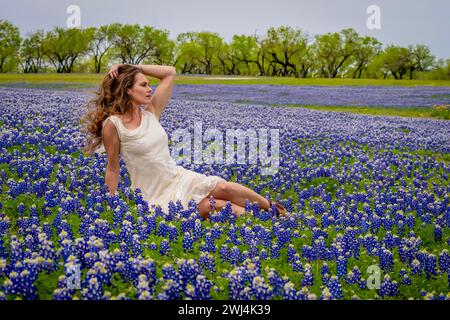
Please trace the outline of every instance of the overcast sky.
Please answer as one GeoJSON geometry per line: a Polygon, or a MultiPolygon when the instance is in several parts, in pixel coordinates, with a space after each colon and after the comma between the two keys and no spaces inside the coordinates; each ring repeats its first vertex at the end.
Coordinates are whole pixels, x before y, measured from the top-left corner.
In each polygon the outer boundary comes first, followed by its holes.
{"type": "Polygon", "coordinates": [[[433,54],[439,58],[450,58],[450,0],[326,0],[170,0],[128,0],[122,1],[98,0],[0,0],[0,19],[6,19],[18,26],[23,36],[28,32],[40,29],[49,30],[56,26],[64,27],[69,16],[66,12],[68,5],[78,5],[81,10],[81,27],[98,26],[115,22],[126,23],[136,23],[169,30],[172,40],[181,32],[192,31],[207,31],[218,32],[226,41],[230,41],[234,34],[264,34],[268,27],[286,25],[301,28],[311,36],[338,31],[352,26],[359,34],[374,36],[385,45],[392,44],[406,46],[412,44],[424,44],[429,46],[433,54]],[[369,30],[365,24],[369,16],[366,12],[369,5],[378,5],[381,10],[381,30],[369,30]]]}

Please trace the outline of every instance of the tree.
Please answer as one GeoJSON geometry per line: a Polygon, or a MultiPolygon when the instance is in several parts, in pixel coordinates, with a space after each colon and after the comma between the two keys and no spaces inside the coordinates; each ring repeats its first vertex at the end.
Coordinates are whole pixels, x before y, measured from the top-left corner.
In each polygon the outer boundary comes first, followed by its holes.
{"type": "Polygon", "coordinates": [[[414,71],[429,71],[430,67],[434,65],[435,61],[435,57],[431,53],[430,49],[424,45],[418,45],[414,47],[412,46],[408,46],[411,56],[411,63],[409,67],[409,71],[410,79],[413,79],[413,75],[414,71]]]}
{"type": "Polygon", "coordinates": [[[355,67],[352,77],[355,78],[361,78],[362,72],[366,70],[371,60],[376,56],[383,50],[381,48],[382,44],[378,40],[372,37],[358,37],[356,40],[355,50],[353,55],[355,67]]]}
{"type": "Polygon", "coordinates": [[[176,61],[177,64],[182,64],[182,72],[192,72],[194,69],[202,73],[211,74],[216,60],[218,60],[218,54],[222,47],[224,42],[218,33],[204,32],[187,32],[178,35],[177,40],[180,46],[176,61]],[[189,61],[190,57],[194,61],[189,61]],[[200,69],[198,65],[202,65],[200,69]]]}
{"type": "Polygon", "coordinates": [[[63,29],[65,28],[55,27],[52,31],[48,32],[44,40],[44,53],[49,59],[56,69],[57,73],[71,73],[73,70],[75,61],[86,53],[90,46],[91,37],[92,33],[88,30],[83,30],[75,28],[63,29]]]}
{"type": "Polygon", "coordinates": [[[196,33],[196,40],[200,47],[202,53],[200,57],[199,62],[204,65],[206,74],[211,74],[213,67],[213,59],[217,56],[219,51],[223,45],[223,40],[218,33],[204,32],[196,33]]]}
{"type": "Polygon", "coordinates": [[[119,59],[120,58],[122,63],[133,64],[138,64],[147,58],[147,61],[155,61],[159,63],[168,63],[172,61],[174,44],[168,39],[168,31],[164,30],[158,30],[149,26],[142,27],[136,24],[132,25],[128,24],[124,25],[116,23],[110,26],[111,31],[114,35],[112,40],[119,59]]]}
{"type": "Polygon", "coordinates": [[[247,74],[249,75],[253,74],[252,68],[252,64],[256,64],[258,67],[259,63],[257,57],[258,50],[258,46],[257,42],[256,37],[252,36],[240,35],[234,35],[230,44],[232,50],[232,54],[233,58],[242,63],[246,66],[247,70],[247,74]]]}
{"type": "Polygon", "coordinates": [[[389,45],[381,55],[380,59],[383,66],[393,75],[395,79],[403,79],[403,76],[407,73],[410,68],[412,64],[412,57],[411,53],[409,49],[397,46],[389,45]]]}
{"type": "Polygon", "coordinates": [[[178,35],[176,40],[177,44],[175,64],[173,65],[180,65],[181,73],[203,73],[202,68],[200,61],[202,53],[201,52],[201,48],[195,40],[195,36],[194,32],[186,32],[178,35]]]}
{"type": "Polygon", "coordinates": [[[175,42],[169,38],[169,30],[161,30],[155,29],[152,33],[152,41],[155,47],[152,55],[145,59],[145,63],[164,65],[174,65],[174,60],[175,42]]]}
{"type": "Polygon", "coordinates": [[[340,73],[340,71],[350,64],[350,59],[355,53],[359,36],[352,28],[342,30],[340,33],[328,33],[324,35],[316,35],[316,41],[313,45],[313,50],[316,58],[321,70],[321,75],[328,78],[336,78],[340,73]]]}
{"type": "Polygon", "coordinates": [[[20,53],[21,61],[21,65],[24,73],[38,73],[41,68],[44,61],[44,42],[45,34],[43,30],[39,30],[35,32],[28,35],[23,41],[21,47],[20,53]]]}
{"type": "Polygon", "coordinates": [[[281,66],[281,76],[289,76],[293,75],[298,77],[298,73],[297,68],[293,61],[304,52],[307,46],[307,36],[300,30],[294,29],[288,26],[282,26],[276,29],[272,27],[267,30],[267,38],[265,39],[266,49],[271,58],[271,63],[281,66]]]}
{"type": "Polygon", "coordinates": [[[257,59],[256,59],[258,67],[260,71],[260,76],[270,75],[269,74],[269,68],[266,68],[266,66],[265,62],[267,61],[267,57],[266,42],[263,37],[257,36],[255,34],[255,38],[257,42],[258,46],[257,59]]]}
{"type": "Polygon", "coordinates": [[[19,62],[19,58],[18,53],[20,48],[21,40],[20,36],[19,29],[7,20],[0,20],[0,40],[1,44],[0,49],[0,73],[1,73],[13,70],[16,68],[19,62]]]}
{"type": "Polygon", "coordinates": [[[105,57],[112,47],[114,42],[112,42],[113,36],[111,28],[107,24],[98,28],[90,28],[85,31],[89,33],[92,40],[89,47],[88,52],[91,53],[94,64],[94,69],[96,73],[100,73],[105,57]]]}
{"type": "Polygon", "coordinates": [[[300,55],[296,56],[293,62],[297,65],[298,69],[298,77],[303,78],[305,78],[309,76],[310,72],[314,69],[315,65],[316,65],[312,48],[310,45],[307,45],[300,55]]]}
{"type": "Polygon", "coordinates": [[[231,44],[223,43],[221,49],[217,52],[217,57],[220,62],[222,69],[222,74],[232,75],[236,74],[240,74],[239,66],[242,62],[240,60],[236,58],[236,49],[231,44]]]}

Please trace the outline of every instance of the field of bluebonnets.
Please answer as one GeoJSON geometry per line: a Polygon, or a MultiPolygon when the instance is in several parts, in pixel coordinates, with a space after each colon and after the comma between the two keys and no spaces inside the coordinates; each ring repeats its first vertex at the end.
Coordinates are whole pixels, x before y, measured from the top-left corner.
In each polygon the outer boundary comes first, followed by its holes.
{"type": "Polygon", "coordinates": [[[449,102],[449,88],[380,88],[272,87],[212,86],[178,87],[160,122],[169,134],[180,127],[193,129],[194,121],[202,121],[203,127],[230,128],[280,128],[280,168],[275,176],[260,176],[258,165],[206,165],[183,164],[186,168],[244,184],[265,196],[282,201],[290,211],[288,218],[277,218],[271,211],[260,210],[256,204],[247,203],[248,216],[235,218],[229,206],[221,211],[214,211],[209,220],[201,220],[193,202],[187,209],[175,202],[168,212],[148,206],[138,190],[130,191],[130,180],[123,162],[118,195],[111,197],[104,186],[106,154],[85,157],[80,151],[84,138],[80,131],[79,121],[90,93],[78,91],[59,91],[32,89],[0,88],[0,299],[411,299],[450,299],[450,257],[448,252],[450,228],[449,177],[450,171],[450,122],[436,119],[381,117],[266,105],[296,103],[319,104],[409,107],[413,105],[428,106],[449,102]],[[76,271],[80,270],[80,287],[76,287],[76,271]]]}

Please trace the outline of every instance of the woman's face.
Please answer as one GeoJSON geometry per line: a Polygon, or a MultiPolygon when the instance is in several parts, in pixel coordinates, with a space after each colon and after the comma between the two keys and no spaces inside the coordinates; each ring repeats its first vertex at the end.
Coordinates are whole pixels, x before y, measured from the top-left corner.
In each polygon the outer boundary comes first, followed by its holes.
{"type": "Polygon", "coordinates": [[[152,96],[151,94],[152,90],[150,86],[149,87],[149,82],[147,78],[144,74],[140,73],[139,72],[136,76],[135,81],[133,87],[127,90],[127,92],[129,96],[133,102],[139,105],[147,104],[149,103],[152,96]]]}

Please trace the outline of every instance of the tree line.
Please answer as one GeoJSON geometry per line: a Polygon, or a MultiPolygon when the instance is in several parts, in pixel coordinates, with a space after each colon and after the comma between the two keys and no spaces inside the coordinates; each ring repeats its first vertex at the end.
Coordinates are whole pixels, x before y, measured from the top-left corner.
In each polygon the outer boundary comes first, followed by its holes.
{"type": "Polygon", "coordinates": [[[62,73],[83,72],[101,73],[107,71],[110,63],[149,64],[174,65],[180,74],[208,74],[295,77],[300,78],[347,78],[450,79],[450,60],[436,59],[426,45],[413,45],[402,47],[391,44],[385,47],[374,37],[361,36],[351,27],[338,32],[316,35],[312,40],[303,30],[288,26],[270,27],[264,35],[234,35],[229,44],[217,33],[204,31],[180,33],[175,40],[169,39],[169,31],[136,24],[123,24],[117,23],[84,29],[55,27],[47,32],[40,30],[27,34],[25,38],[21,38],[19,29],[7,20],[0,20],[0,72],[18,72],[29,73],[52,72],[62,73]]]}

